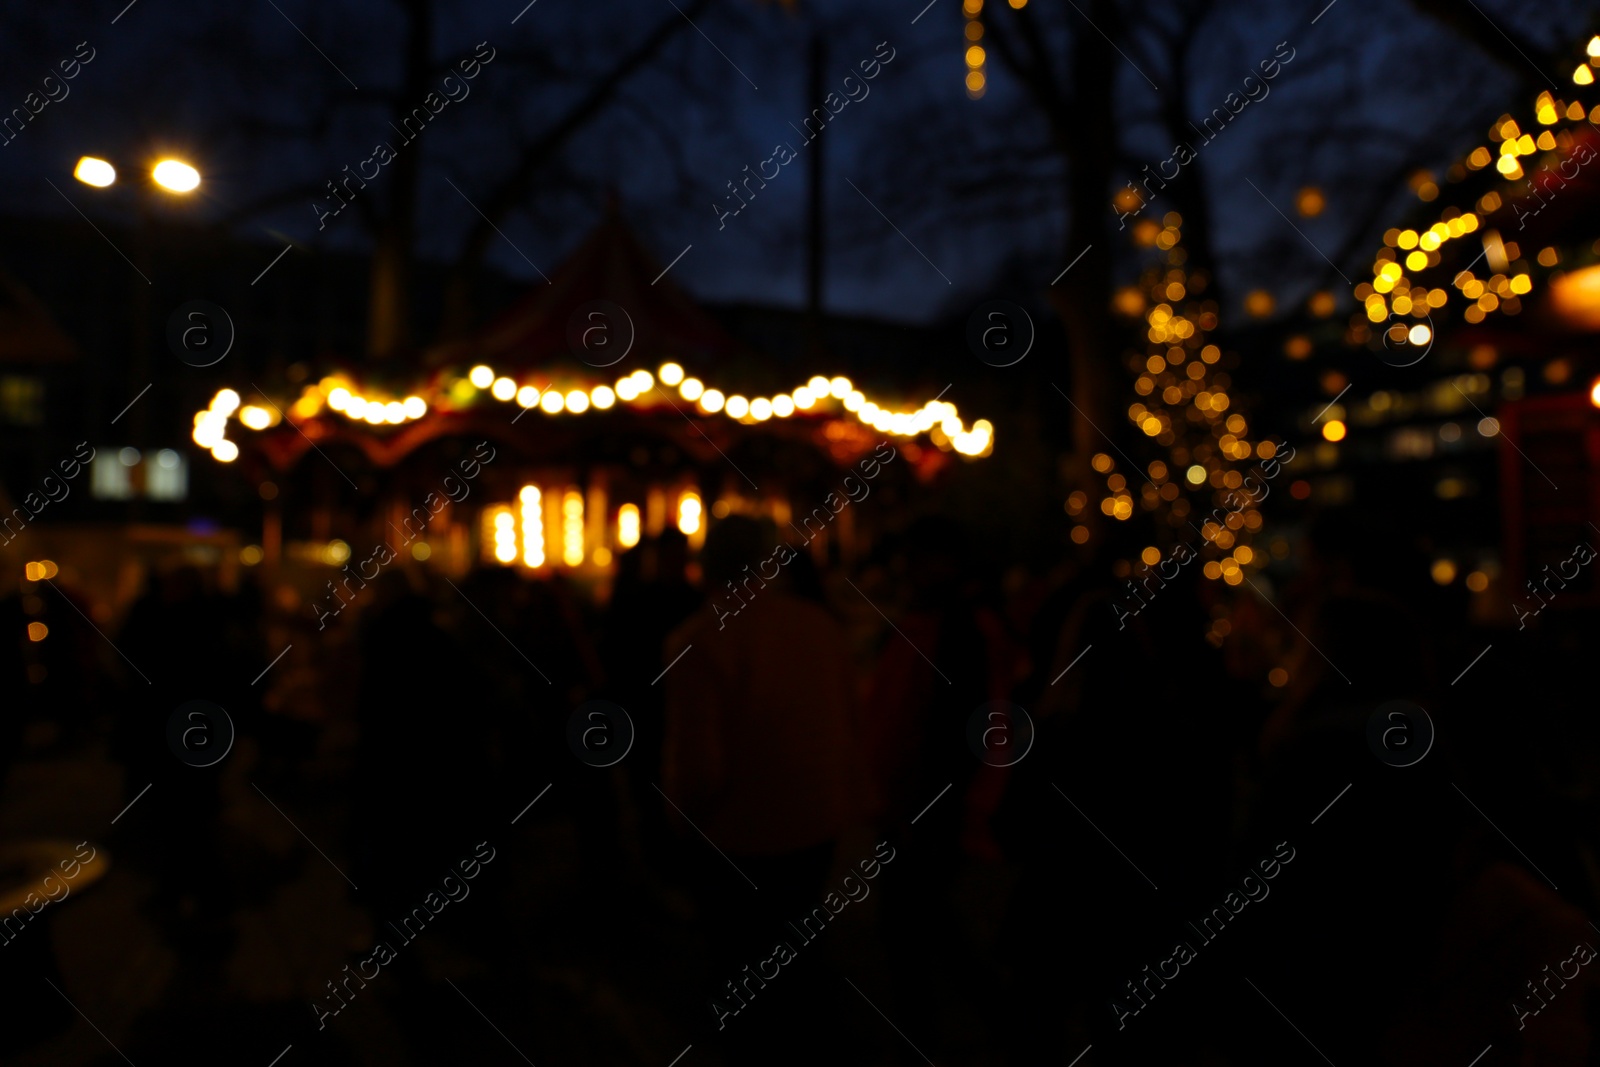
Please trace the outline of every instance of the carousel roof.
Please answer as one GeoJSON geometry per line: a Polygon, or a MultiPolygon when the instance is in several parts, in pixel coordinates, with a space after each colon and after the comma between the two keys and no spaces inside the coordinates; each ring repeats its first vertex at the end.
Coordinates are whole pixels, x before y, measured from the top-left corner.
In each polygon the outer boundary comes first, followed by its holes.
{"type": "Polygon", "coordinates": [[[927,437],[936,448],[926,452],[933,467],[941,451],[978,457],[990,453],[994,427],[983,418],[968,424],[941,394],[915,407],[866,397],[847,377],[812,374],[788,391],[746,398],[724,381],[729,357],[747,350],[676,284],[614,211],[551,276],[478,332],[429,351],[409,391],[397,393],[355,371],[331,374],[303,386],[297,398],[247,400],[225,387],[194,418],[193,440],[225,464],[240,456],[239,443],[226,435],[233,420],[258,433],[259,449],[274,466],[285,468],[322,441],[353,443],[378,465],[390,466],[427,441],[456,434],[487,432],[563,448],[581,428],[572,416],[609,415],[609,431],[629,423],[669,428],[691,454],[722,452],[731,435],[766,422],[766,432],[806,438],[841,462],[872,447],[875,436],[927,437]],[[569,424],[553,434],[548,422],[553,417],[569,424]]]}
{"type": "Polygon", "coordinates": [[[598,228],[544,281],[531,286],[529,292],[486,326],[467,337],[438,346],[427,353],[424,361],[433,368],[454,363],[487,362],[510,369],[536,369],[573,354],[574,340],[580,341],[593,305],[608,304],[627,313],[635,343],[647,360],[676,357],[695,367],[704,367],[739,351],[743,348],[691,296],[673,281],[663,265],[646,248],[613,208],[598,228]],[[574,322],[578,324],[577,338],[571,335],[574,322]]]}

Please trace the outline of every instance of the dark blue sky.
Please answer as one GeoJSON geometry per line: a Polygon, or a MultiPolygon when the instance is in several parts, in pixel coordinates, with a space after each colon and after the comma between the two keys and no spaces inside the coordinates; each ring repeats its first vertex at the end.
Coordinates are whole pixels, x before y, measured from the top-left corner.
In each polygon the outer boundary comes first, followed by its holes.
{"type": "MultiPolygon", "coordinates": [[[[959,0],[939,0],[912,25],[925,0],[807,5],[805,16],[748,0],[726,0],[678,34],[605,113],[573,139],[528,206],[504,221],[489,259],[507,273],[538,279],[523,256],[548,272],[596,220],[604,189],[612,186],[663,263],[692,243],[673,275],[706,300],[799,303],[803,300],[805,157],[795,128],[817,102],[806,98],[805,45],[813,24],[827,27],[830,90],[886,40],[896,57],[828,126],[829,309],[915,321],[986,296],[1005,263],[1044,287],[1059,269],[1064,218],[1052,209],[1060,165],[1044,152],[1013,165],[1013,154],[1041,139],[1009,75],[992,58],[988,96],[971,102],[964,89],[959,0]],[[802,151],[741,214],[719,229],[715,203],[747,164],[754,170],[782,142],[802,151]]],[[[276,192],[306,186],[305,193],[237,225],[271,247],[278,233],[307,244],[356,250],[367,238],[350,210],[319,232],[310,188],[369,158],[377,141],[425,154],[419,225],[424,256],[448,257],[512,153],[564,109],[603,68],[674,12],[668,0],[540,0],[510,24],[526,1],[439,4],[434,54],[465,55],[486,39],[497,55],[411,146],[400,146],[382,99],[396,81],[404,22],[391,3],[262,0],[222,6],[107,0],[67,11],[9,2],[0,101],[13,108],[84,40],[96,56],[0,155],[10,213],[73,215],[47,177],[93,218],[114,217],[127,200],[70,181],[71,164],[83,153],[132,162],[164,149],[192,160],[205,175],[204,200],[177,210],[220,217],[276,192]]],[[[1480,135],[1486,118],[1524,104],[1506,69],[1397,0],[1342,0],[1310,24],[1322,4],[1223,3],[1198,32],[1190,95],[1197,112],[1216,106],[1283,40],[1296,54],[1270,88],[1199,154],[1216,221],[1219,253],[1231,291],[1265,285],[1292,299],[1327,270],[1314,247],[1335,248],[1376,198],[1391,198],[1398,219],[1408,200],[1383,177],[1409,158],[1443,167],[1480,135]],[[1329,210],[1294,233],[1261,194],[1287,210],[1302,184],[1327,188],[1329,210]]],[[[1170,156],[1173,147],[1153,120],[1165,74],[1136,38],[1108,91],[1125,119],[1115,151],[1129,173],[1170,156]]],[[[1583,32],[1582,4],[1482,2],[1488,17],[1536,40],[1564,48],[1583,32]]],[[[1094,32],[1072,8],[1036,0],[1033,9],[1053,31],[1060,56],[1068,33],[1094,32]]]]}

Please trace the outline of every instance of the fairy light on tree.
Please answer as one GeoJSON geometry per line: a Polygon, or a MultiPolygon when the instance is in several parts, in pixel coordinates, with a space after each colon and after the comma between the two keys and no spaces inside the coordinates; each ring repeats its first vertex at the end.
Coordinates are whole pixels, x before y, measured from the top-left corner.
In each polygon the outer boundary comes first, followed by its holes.
{"type": "MultiPolygon", "coordinates": [[[[1251,439],[1247,417],[1234,409],[1231,377],[1223,368],[1224,354],[1208,337],[1218,326],[1217,304],[1203,296],[1208,278],[1186,270],[1179,214],[1171,211],[1159,222],[1146,218],[1132,228],[1135,243],[1158,254],[1137,283],[1115,293],[1112,308],[1123,317],[1143,324],[1146,344],[1143,352],[1130,352],[1127,361],[1137,399],[1125,410],[1130,424],[1166,452],[1137,471],[1119,470],[1119,456],[1098,452],[1090,464],[1105,481],[1098,508],[1111,521],[1128,521],[1140,509],[1164,521],[1203,558],[1205,577],[1238,586],[1244,579],[1244,568],[1261,558],[1248,547],[1252,535],[1261,528],[1259,472],[1246,483],[1254,467],[1272,460],[1280,451],[1275,441],[1251,439]]],[[[1084,494],[1074,493],[1066,504],[1070,514],[1081,514],[1092,505],[1084,494]]],[[[1152,546],[1144,551],[1160,562],[1160,552],[1152,546]]]]}

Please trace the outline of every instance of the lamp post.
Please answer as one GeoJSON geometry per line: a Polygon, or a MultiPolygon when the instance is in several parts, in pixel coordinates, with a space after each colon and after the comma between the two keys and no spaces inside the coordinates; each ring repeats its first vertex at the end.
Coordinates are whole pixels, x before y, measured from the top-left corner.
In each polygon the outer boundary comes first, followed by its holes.
{"type": "MultiPolygon", "coordinates": [[[[147,285],[132,284],[131,310],[132,344],[128,365],[131,376],[129,396],[146,387],[150,370],[149,337],[152,283],[149,278],[151,225],[150,198],[182,197],[195,191],[201,183],[200,173],[192,166],[178,159],[163,157],[150,166],[147,183],[129,182],[123,184],[133,190],[133,201],[139,222],[136,231],[135,248],[136,268],[147,285]]],[[[108,160],[88,155],[80,157],[72,176],[81,183],[99,189],[107,189],[119,183],[118,168],[108,160]]],[[[131,435],[140,447],[149,445],[146,434],[147,420],[144,410],[133,413],[131,435]]],[[[135,515],[143,508],[137,499],[132,507],[135,515]]]]}

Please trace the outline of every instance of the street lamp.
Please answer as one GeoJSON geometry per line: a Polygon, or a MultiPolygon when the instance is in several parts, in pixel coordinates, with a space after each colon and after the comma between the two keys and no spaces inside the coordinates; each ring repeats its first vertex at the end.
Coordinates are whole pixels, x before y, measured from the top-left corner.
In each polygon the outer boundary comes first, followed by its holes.
{"type": "MultiPolygon", "coordinates": [[[[154,184],[169,192],[176,193],[188,193],[198,188],[201,179],[198,171],[190,165],[175,159],[162,159],[156,163],[151,172],[151,179],[154,184]]],[[[74,178],[86,184],[101,188],[111,186],[117,179],[116,168],[108,161],[92,156],[80,157],[74,171],[74,178]]]]}

